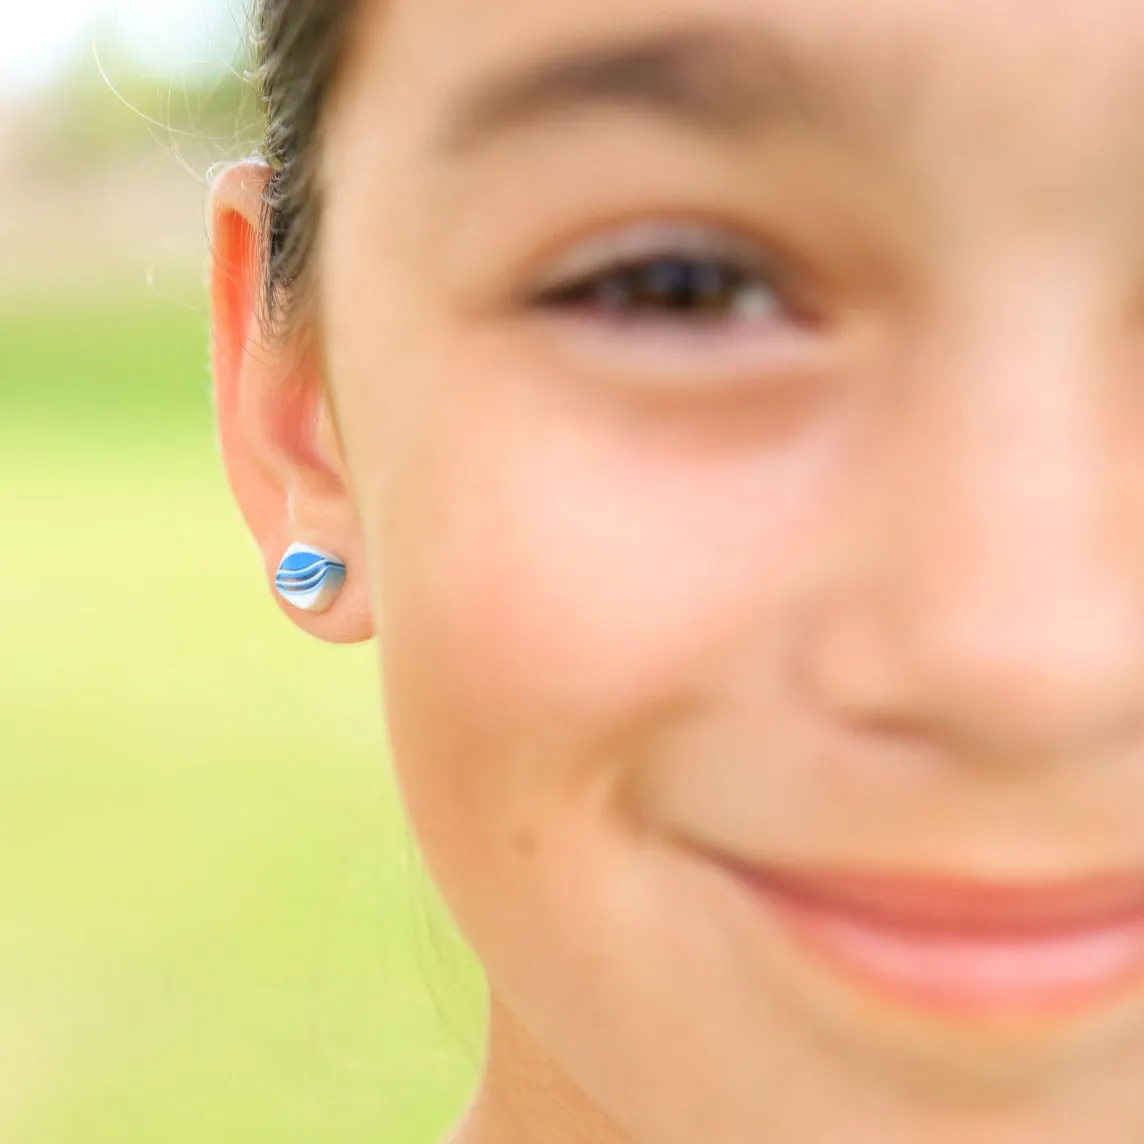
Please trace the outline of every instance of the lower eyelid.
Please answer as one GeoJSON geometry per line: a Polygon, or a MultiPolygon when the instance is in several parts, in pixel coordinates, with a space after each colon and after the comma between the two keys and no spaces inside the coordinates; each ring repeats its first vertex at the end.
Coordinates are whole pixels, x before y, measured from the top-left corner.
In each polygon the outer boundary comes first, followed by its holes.
{"type": "Polygon", "coordinates": [[[697,380],[719,379],[714,384],[736,384],[738,379],[758,379],[760,375],[812,368],[817,337],[807,327],[779,318],[773,321],[734,324],[726,321],[681,323],[659,318],[636,319],[579,312],[540,311],[537,331],[549,351],[557,353],[571,368],[632,378],[653,387],[663,381],[692,384],[697,380]]]}

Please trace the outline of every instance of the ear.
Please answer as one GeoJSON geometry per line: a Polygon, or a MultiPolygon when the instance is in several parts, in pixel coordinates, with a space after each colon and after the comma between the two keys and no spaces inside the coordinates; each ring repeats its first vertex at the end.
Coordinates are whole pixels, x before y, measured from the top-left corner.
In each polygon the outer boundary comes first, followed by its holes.
{"type": "Polygon", "coordinates": [[[267,331],[261,313],[263,198],[272,172],[264,162],[249,160],[225,169],[214,181],[210,201],[212,333],[212,360],[218,433],[229,484],[243,516],[257,544],[274,599],[304,631],[331,642],[360,642],[373,634],[367,581],[364,573],[360,532],[323,368],[317,332],[304,318],[296,327],[267,331]],[[299,611],[281,599],[273,587],[274,575],[288,547],[298,541],[337,555],[348,566],[344,588],[330,609],[322,614],[299,611]]]}

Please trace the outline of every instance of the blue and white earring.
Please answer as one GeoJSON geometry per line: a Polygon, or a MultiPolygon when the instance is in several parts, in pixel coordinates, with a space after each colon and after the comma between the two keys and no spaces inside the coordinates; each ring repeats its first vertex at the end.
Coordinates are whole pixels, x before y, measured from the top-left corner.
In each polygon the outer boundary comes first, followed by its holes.
{"type": "Polygon", "coordinates": [[[281,597],[294,607],[304,611],[319,613],[329,609],[343,588],[346,575],[346,567],[343,561],[329,553],[309,545],[292,544],[287,550],[278,568],[275,579],[275,586],[281,597]]]}

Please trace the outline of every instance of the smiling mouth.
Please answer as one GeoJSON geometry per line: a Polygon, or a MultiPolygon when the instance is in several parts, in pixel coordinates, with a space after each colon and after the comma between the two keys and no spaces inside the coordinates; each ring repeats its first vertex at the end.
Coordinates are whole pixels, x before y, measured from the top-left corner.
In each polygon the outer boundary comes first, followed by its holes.
{"type": "Polygon", "coordinates": [[[800,952],[890,1005],[931,1011],[962,1020],[1005,1018],[1059,1019],[1117,1000],[1128,992],[1144,990],[1144,874],[1136,873],[1050,884],[998,884],[964,879],[838,872],[812,873],[734,866],[730,872],[791,938],[800,952]]]}

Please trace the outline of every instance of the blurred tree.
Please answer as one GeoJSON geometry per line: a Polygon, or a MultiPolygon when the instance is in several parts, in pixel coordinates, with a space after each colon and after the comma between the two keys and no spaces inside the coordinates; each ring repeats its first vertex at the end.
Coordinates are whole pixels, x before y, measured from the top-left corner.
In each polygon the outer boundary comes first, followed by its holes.
{"type": "Polygon", "coordinates": [[[209,48],[203,58],[166,72],[140,56],[113,17],[98,22],[83,50],[63,70],[57,83],[29,113],[35,130],[24,134],[33,141],[28,159],[40,174],[67,174],[107,163],[117,163],[133,154],[153,153],[157,143],[200,175],[205,166],[249,147],[257,137],[257,109],[247,74],[241,27],[243,21],[230,3],[218,6],[235,23],[230,36],[218,36],[205,26],[204,44],[209,48]]]}

